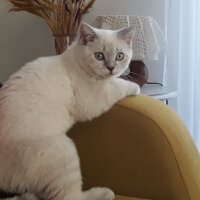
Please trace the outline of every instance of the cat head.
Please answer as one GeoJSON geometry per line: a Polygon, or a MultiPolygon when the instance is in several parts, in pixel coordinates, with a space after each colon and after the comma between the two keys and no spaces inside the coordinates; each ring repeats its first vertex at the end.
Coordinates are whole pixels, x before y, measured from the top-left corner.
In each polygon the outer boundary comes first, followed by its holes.
{"type": "Polygon", "coordinates": [[[119,76],[127,69],[129,64],[132,57],[132,40],[135,30],[132,26],[124,29],[115,31],[107,30],[97,29],[85,23],[81,23],[79,30],[79,35],[77,41],[80,62],[82,62],[82,66],[86,72],[90,74],[91,76],[95,76],[99,78],[107,78],[115,76],[119,76]]]}

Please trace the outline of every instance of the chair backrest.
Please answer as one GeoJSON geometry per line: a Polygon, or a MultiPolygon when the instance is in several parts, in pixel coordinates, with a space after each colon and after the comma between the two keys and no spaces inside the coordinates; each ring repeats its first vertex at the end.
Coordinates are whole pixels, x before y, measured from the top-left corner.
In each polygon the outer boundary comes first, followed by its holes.
{"type": "Polygon", "coordinates": [[[163,133],[161,128],[151,119],[138,112],[121,106],[115,105],[111,110],[102,116],[88,123],[79,124],[72,128],[68,134],[74,141],[77,147],[80,157],[82,171],[83,177],[84,189],[96,186],[104,186],[112,188],[116,194],[149,199],[168,200],[191,200],[186,187],[175,156],[170,144],[167,138],[163,133]]]}

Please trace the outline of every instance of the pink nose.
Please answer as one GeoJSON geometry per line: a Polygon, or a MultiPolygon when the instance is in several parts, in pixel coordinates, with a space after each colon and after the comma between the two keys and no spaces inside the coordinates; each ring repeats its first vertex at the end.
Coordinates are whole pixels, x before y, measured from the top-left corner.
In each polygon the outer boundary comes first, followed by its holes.
{"type": "Polygon", "coordinates": [[[113,71],[115,67],[107,67],[107,68],[111,73],[113,71]]]}

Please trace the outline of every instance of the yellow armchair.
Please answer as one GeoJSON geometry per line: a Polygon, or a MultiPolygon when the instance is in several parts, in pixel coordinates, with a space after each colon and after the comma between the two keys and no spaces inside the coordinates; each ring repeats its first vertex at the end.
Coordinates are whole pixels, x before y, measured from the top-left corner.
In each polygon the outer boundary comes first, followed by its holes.
{"type": "Polygon", "coordinates": [[[69,136],[74,140],[80,156],[81,166],[83,176],[84,190],[96,186],[105,186],[111,188],[116,194],[121,196],[116,196],[117,200],[137,200],[141,199],[162,200],[200,200],[200,157],[192,139],[183,122],[173,110],[159,101],[147,96],[139,95],[139,96],[126,98],[114,105],[112,109],[100,117],[90,122],[78,124],[69,131],[69,136]]]}

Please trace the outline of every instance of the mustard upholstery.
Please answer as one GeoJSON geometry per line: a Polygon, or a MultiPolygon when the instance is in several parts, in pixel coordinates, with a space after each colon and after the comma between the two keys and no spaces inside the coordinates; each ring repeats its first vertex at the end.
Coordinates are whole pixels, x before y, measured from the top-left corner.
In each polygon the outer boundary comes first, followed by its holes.
{"type": "MultiPolygon", "coordinates": [[[[175,112],[163,103],[148,96],[140,95],[136,97],[128,97],[119,102],[111,109],[100,117],[90,122],[82,123],[78,124],[70,130],[69,135],[74,141],[77,147],[80,157],[81,167],[83,176],[84,190],[96,186],[107,186],[114,190],[115,194],[122,195],[115,198],[118,200],[130,200],[125,197],[133,197],[141,199],[162,200],[200,200],[200,159],[199,154],[190,135],[182,121],[175,112]]],[[[129,199],[134,200],[134,198],[129,199]]]]}
{"type": "Polygon", "coordinates": [[[136,198],[130,197],[122,196],[116,195],[115,200],[149,200],[147,199],[136,198]]]}

